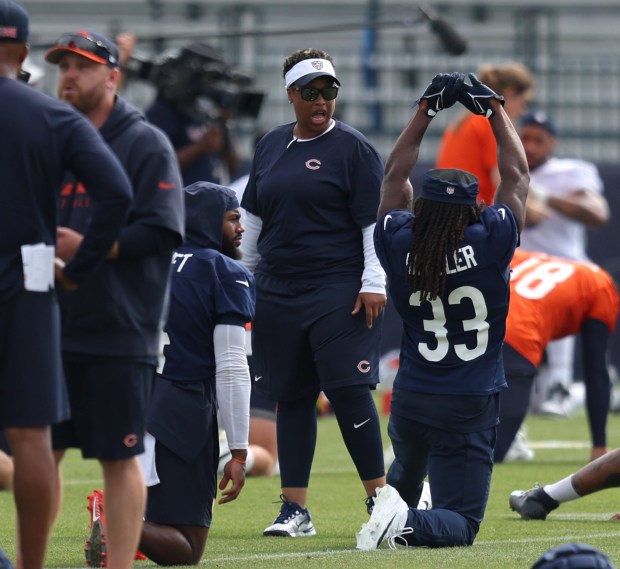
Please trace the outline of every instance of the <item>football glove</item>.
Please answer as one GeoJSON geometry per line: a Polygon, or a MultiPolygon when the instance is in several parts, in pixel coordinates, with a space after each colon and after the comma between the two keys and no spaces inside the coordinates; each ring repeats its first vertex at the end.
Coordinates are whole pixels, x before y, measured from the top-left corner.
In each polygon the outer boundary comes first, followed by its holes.
{"type": "Polygon", "coordinates": [[[441,110],[451,107],[459,98],[460,93],[464,83],[464,76],[462,73],[454,72],[450,74],[444,73],[436,75],[426,89],[424,93],[420,98],[416,100],[415,105],[418,105],[422,100],[426,100],[428,105],[426,111],[426,116],[433,117],[441,110]]]}
{"type": "Polygon", "coordinates": [[[458,101],[474,114],[482,115],[488,118],[492,117],[493,111],[489,104],[491,99],[496,99],[504,106],[504,97],[499,95],[482,82],[480,82],[474,73],[469,73],[468,75],[472,85],[463,84],[458,101]]]}

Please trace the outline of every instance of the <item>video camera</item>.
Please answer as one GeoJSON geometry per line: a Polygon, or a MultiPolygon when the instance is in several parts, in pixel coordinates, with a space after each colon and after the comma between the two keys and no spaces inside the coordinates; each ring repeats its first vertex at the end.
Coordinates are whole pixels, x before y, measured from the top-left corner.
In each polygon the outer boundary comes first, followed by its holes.
{"type": "Polygon", "coordinates": [[[186,118],[198,124],[220,120],[222,110],[230,111],[231,116],[239,117],[243,116],[257,119],[265,93],[249,89],[253,79],[233,68],[215,48],[203,43],[195,42],[181,48],[167,51],[152,61],[142,59],[132,56],[126,66],[128,77],[146,80],[156,87],[159,98],[168,102],[186,118]]]}

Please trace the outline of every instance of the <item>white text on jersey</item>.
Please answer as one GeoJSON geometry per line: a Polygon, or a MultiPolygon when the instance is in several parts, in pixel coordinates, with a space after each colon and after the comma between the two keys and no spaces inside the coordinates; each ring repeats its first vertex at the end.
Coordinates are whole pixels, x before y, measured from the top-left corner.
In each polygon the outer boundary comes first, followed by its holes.
{"type": "Polygon", "coordinates": [[[452,274],[466,270],[471,268],[477,266],[477,262],[474,256],[474,250],[472,246],[468,245],[460,248],[454,253],[452,258],[449,256],[446,257],[446,274],[452,274]]]}
{"type": "Polygon", "coordinates": [[[176,271],[181,272],[187,260],[193,256],[193,253],[187,253],[185,254],[174,252],[172,258],[172,265],[176,265],[176,271]],[[181,261],[177,264],[177,261],[181,261]]]}

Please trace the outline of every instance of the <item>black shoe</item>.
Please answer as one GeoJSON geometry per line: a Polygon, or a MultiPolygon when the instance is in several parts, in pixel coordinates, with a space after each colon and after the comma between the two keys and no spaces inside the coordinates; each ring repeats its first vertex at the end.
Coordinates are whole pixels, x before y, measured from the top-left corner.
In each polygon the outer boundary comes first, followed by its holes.
{"type": "Polygon", "coordinates": [[[542,487],[537,486],[527,491],[518,490],[514,491],[510,494],[509,503],[511,509],[519,513],[523,519],[530,520],[545,520],[548,514],[553,510],[557,508],[560,504],[546,493],[542,487]]]}

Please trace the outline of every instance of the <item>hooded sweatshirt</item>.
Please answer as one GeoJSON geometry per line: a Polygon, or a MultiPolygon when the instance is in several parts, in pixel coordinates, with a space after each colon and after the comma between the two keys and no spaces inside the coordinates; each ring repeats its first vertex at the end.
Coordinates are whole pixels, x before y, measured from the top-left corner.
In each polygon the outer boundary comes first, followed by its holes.
{"type": "Polygon", "coordinates": [[[244,326],[254,317],[255,301],[254,276],[239,262],[222,253],[223,220],[225,212],[238,207],[235,193],[228,188],[207,182],[198,182],[185,189],[186,223],[186,240],[182,247],[176,250],[173,257],[169,316],[165,328],[167,343],[164,347],[164,365],[157,378],[149,412],[148,430],[159,441],[188,461],[194,460],[210,436],[214,436],[217,446],[217,426],[215,426],[216,360],[213,337],[216,325],[244,326]]]}
{"type": "MultiPolygon", "coordinates": [[[[98,356],[157,357],[167,295],[173,245],[137,258],[108,260],[73,292],[59,292],[62,315],[62,348],[65,356],[98,356]]],[[[100,129],[100,133],[123,165],[132,184],[133,199],[127,223],[118,240],[122,244],[123,232],[130,231],[138,224],[171,232],[177,235],[177,244],[183,239],[184,210],[182,196],[182,185],[176,157],[169,140],[160,130],[148,123],[140,112],[117,96],[113,111],[100,129]]],[[[83,234],[91,219],[91,202],[87,187],[68,173],[61,188],[59,224],[83,234]]]]}

